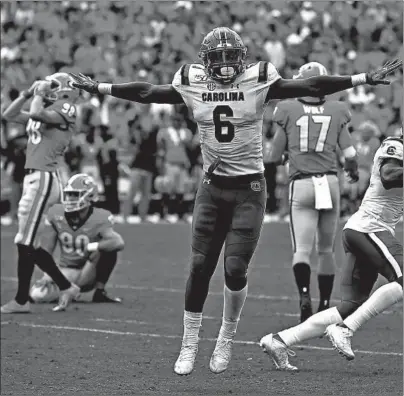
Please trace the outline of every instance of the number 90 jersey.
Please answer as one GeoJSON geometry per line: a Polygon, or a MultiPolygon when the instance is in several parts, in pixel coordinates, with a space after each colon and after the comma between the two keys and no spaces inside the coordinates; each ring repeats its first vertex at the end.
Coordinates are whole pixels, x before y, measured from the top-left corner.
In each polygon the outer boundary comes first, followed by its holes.
{"type": "Polygon", "coordinates": [[[26,128],[28,138],[25,168],[51,172],[56,171],[60,166],[63,160],[65,151],[68,146],[75,131],[76,124],[76,108],[73,104],[69,103],[64,100],[59,100],[45,109],[55,111],[61,115],[65,122],[62,124],[46,124],[36,120],[29,119],[26,128]]]}
{"type": "Polygon", "coordinates": [[[89,258],[89,254],[86,248],[89,243],[98,242],[102,239],[101,236],[102,231],[113,226],[113,216],[109,211],[98,208],[91,208],[91,213],[85,222],[80,227],[74,228],[67,222],[63,206],[59,203],[50,208],[47,217],[47,225],[53,227],[57,234],[58,240],[58,244],[60,248],[60,266],[81,269],[89,258]]]}
{"type": "Polygon", "coordinates": [[[205,172],[216,158],[219,157],[223,161],[214,173],[224,176],[236,176],[263,172],[262,135],[263,117],[266,105],[266,96],[271,85],[276,81],[281,78],[276,69],[270,62],[259,62],[250,66],[230,84],[223,84],[211,79],[205,74],[204,67],[199,64],[188,64],[181,67],[174,77],[172,85],[181,95],[198,126],[204,167],[205,172]]]}

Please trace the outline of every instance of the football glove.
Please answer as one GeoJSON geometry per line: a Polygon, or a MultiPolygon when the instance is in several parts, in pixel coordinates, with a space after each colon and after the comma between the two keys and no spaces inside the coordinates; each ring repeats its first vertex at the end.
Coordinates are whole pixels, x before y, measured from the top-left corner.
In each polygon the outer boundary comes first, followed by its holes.
{"type": "Polygon", "coordinates": [[[79,73],[80,74],[69,73],[69,74],[73,80],[73,81],[72,85],[75,87],[90,93],[91,94],[99,94],[98,88],[99,82],[94,80],[89,77],[84,75],[85,74],[79,73]]]}
{"type": "Polygon", "coordinates": [[[366,73],[366,80],[367,84],[372,85],[378,85],[380,84],[389,85],[391,81],[385,80],[386,76],[390,74],[396,70],[402,67],[403,61],[398,58],[387,62],[376,70],[368,73],[366,73]]]}

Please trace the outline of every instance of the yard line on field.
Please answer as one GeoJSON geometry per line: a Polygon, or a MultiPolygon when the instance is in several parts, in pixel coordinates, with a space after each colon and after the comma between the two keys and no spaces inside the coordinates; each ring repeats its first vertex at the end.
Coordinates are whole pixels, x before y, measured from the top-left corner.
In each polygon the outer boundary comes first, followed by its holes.
{"type": "MultiPolygon", "coordinates": [[[[143,291],[164,292],[173,293],[185,293],[185,289],[166,288],[158,287],[140,286],[126,285],[112,284],[107,286],[111,287],[109,288],[124,289],[143,291]]],[[[263,294],[248,294],[248,299],[264,300],[283,301],[297,301],[300,299],[295,296],[275,296],[263,294]]],[[[12,282],[16,282],[19,280],[15,277],[1,277],[0,279],[3,281],[12,282]]],[[[208,295],[214,296],[218,296],[223,297],[223,292],[218,292],[210,291],[208,295]]],[[[402,309],[399,311],[386,311],[382,314],[394,314],[402,311],[402,309]]],[[[337,299],[331,299],[331,303],[337,303],[341,300],[337,299]]],[[[312,298],[312,301],[317,302],[320,300],[317,298],[312,298]]],[[[288,315],[284,313],[284,316],[297,316],[299,315],[292,314],[288,315]]]]}
{"type": "MultiPolygon", "coordinates": [[[[24,327],[49,329],[69,331],[76,331],[97,333],[106,334],[126,336],[132,336],[167,339],[182,339],[182,335],[175,335],[152,333],[136,332],[102,329],[70,326],[48,325],[38,324],[26,322],[20,322],[2,321],[0,325],[8,325],[13,324],[24,327]]],[[[375,355],[395,356],[402,357],[404,353],[392,352],[369,351],[367,350],[355,350],[355,352],[364,354],[375,355]]],[[[330,351],[334,351],[334,349],[330,347],[321,347],[309,345],[294,345],[294,348],[314,350],[330,351]]],[[[235,340],[234,343],[244,345],[259,345],[258,341],[239,340],[235,340]]],[[[201,337],[200,341],[216,342],[217,338],[205,338],[201,337]]]]}

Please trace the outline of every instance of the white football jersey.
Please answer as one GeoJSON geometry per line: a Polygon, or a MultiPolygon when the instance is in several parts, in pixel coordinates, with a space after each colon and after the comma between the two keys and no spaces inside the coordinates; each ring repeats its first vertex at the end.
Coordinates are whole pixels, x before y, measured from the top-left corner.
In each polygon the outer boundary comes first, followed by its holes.
{"type": "Polygon", "coordinates": [[[230,84],[221,84],[207,76],[201,64],[183,65],[175,75],[172,84],[181,95],[198,126],[204,167],[205,172],[216,158],[220,157],[222,161],[214,173],[223,176],[236,176],[263,172],[263,139],[262,135],[263,117],[266,105],[265,100],[271,85],[281,77],[274,66],[267,62],[259,62],[250,66],[230,84]]]}
{"type": "Polygon", "coordinates": [[[397,139],[390,138],[385,140],[375,154],[371,175],[370,183],[359,209],[348,221],[344,228],[356,230],[360,232],[369,233],[388,230],[394,234],[396,225],[399,221],[403,214],[403,188],[394,188],[387,190],[382,185],[380,174],[380,167],[385,159],[394,158],[403,161],[403,143],[397,139]]]}

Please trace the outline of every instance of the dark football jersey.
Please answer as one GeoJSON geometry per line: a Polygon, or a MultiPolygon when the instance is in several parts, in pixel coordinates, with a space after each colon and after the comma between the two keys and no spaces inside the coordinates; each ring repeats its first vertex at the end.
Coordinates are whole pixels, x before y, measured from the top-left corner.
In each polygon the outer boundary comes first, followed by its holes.
{"type": "Polygon", "coordinates": [[[113,226],[113,216],[109,211],[98,208],[93,208],[92,212],[86,222],[79,227],[72,227],[66,219],[63,204],[57,204],[50,208],[47,216],[47,220],[57,233],[58,237],[58,242],[60,249],[60,266],[67,267],[82,268],[88,259],[89,254],[86,249],[88,244],[94,242],[100,242],[102,231],[113,226]]]}
{"type": "Polygon", "coordinates": [[[345,103],[336,101],[325,101],[320,104],[313,105],[297,100],[286,100],[278,103],[273,114],[273,121],[280,125],[284,130],[287,136],[287,148],[289,155],[289,175],[291,179],[295,178],[298,174],[321,174],[338,171],[338,165],[336,151],[338,145],[343,150],[352,145],[352,140],[345,126],[351,119],[351,115],[349,110],[345,103]]]}

